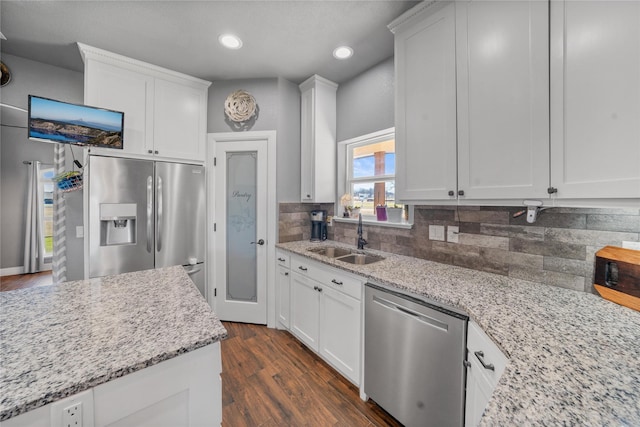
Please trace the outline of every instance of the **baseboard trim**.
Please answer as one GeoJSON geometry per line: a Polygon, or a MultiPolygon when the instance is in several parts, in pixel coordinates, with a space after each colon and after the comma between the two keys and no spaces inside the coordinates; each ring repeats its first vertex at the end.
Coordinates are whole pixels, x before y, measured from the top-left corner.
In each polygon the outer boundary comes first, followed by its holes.
{"type": "MultiPolygon", "coordinates": [[[[24,274],[24,266],[18,266],[14,267],[9,267],[0,269],[0,276],[4,276],[17,275],[24,274]]],[[[43,269],[40,271],[48,271],[52,270],[52,264],[45,264],[43,269]]]]}

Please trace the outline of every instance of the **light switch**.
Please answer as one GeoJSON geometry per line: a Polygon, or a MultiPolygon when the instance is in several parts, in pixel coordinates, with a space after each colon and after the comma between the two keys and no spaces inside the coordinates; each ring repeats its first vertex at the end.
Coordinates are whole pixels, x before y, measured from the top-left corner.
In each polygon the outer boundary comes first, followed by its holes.
{"type": "Polygon", "coordinates": [[[84,236],[84,227],[82,226],[76,226],[76,238],[83,238],[84,236]]]}
{"type": "Polygon", "coordinates": [[[429,240],[445,241],[445,227],[442,225],[429,225],[429,240]]]}

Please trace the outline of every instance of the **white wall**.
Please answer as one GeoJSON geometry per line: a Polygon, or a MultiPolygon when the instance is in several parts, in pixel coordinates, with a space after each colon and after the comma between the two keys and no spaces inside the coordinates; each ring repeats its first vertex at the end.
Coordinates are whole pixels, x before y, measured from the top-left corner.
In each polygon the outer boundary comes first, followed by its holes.
{"type": "MultiPolygon", "coordinates": [[[[27,168],[22,162],[28,160],[38,160],[49,165],[53,163],[53,144],[31,141],[26,137],[27,114],[3,108],[1,110],[0,181],[0,268],[22,267],[23,263],[26,198],[27,168]]],[[[68,102],[83,103],[83,74],[12,55],[2,54],[2,60],[12,72],[12,81],[0,90],[0,96],[3,103],[27,108],[29,93],[68,102]]],[[[82,239],[75,239],[75,227],[68,224],[67,230],[73,229],[73,236],[67,236],[69,265],[67,275],[69,279],[82,277],[82,239]]],[[[80,222],[81,218],[81,194],[77,193],[67,197],[67,209],[72,220],[79,208],[80,222]]],[[[76,157],[81,157],[81,149],[75,149],[76,157]]]]}
{"type": "Polygon", "coordinates": [[[337,92],[337,140],[342,141],[394,126],[394,61],[391,57],[348,81],[339,85],[337,92]]]}
{"type": "Polygon", "coordinates": [[[235,130],[225,120],[224,103],[228,95],[234,91],[242,89],[252,94],[256,100],[259,108],[258,118],[249,131],[277,130],[277,194],[278,202],[293,201],[299,201],[300,195],[300,93],[296,84],[282,78],[265,78],[263,79],[247,79],[214,81],[209,90],[208,103],[208,132],[230,132],[235,130]]]}

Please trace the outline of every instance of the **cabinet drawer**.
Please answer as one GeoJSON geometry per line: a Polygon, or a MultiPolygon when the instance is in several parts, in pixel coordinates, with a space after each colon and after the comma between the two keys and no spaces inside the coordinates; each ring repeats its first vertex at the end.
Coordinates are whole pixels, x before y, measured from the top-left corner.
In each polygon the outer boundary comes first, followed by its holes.
{"type": "Polygon", "coordinates": [[[482,365],[483,361],[485,365],[493,365],[493,370],[485,368],[482,369],[482,374],[488,380],[492,387],[495,387],[507,364],[508,360],[500,350],[479,326],[471,320],[468,325],[467,344],[468,354],[468,358],[471,362],[475,361],[482,365]]]}
{"type": "Polygon", "coordinates": [[[360,301],[363,283],[362,281],[343,273],[339,270],[332,268],[326,268],[326,267],[314,273],[314,279],[321,283],[323,285],[327,285],[360,301]]]}
{"type": "Polygon", "coordinates": [[[276,264],[287,268],[290,268],[290,261],[291,257],[290,256],[287,252],[281,251],[277,250],[279,251],[276,251],[276,264]]]}
{"type": "Polygon", "coordinates": [[[313,279],[323,285],[331,287],[355,298],[360,301],[362,292],[363,280],[349,274],[340,270],[323,264],[318,262],[294,255],[291,255],[291,270],[313,279]]]}

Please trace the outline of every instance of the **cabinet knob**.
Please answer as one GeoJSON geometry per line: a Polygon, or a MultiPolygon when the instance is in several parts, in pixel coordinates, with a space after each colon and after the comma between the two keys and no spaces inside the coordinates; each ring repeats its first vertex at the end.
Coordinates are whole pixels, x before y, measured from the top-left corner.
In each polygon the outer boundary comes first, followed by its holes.
{"type": "Polygon", "coordinates": [[[450,190],[449,192],[448,190],[448,195],[450,196],[454,196],[455,194],[456,193],[452,190],[450,190]]]}
{"type": "Polygon", "coordinates": [[[309,194],[306,195],[307,198],[311,198],[311,195],[309,194]]]}
{"type": "Polygon", "coordinates": [[[156,149],[154,153],[156,154],[159,154],[159,151],[157,150],[156,149]]]}
{"type": "Polygon", "coordinates": [[[464,196],[464,190],[459,190],[458,193],[459,196],[464,196]]]}
{"type": "Polygon", "coordinates": [[[151,154],[153,153],[153,150],[148,150],[148,153],[151,154]]]}
{"type": "Polygon", "coordinates": [[[553,194],[558,192],[558,189],[554,187],[548,187],[547,191],[549,195],[550,194],[553,194]]]}
{"type": "Polygon", "coordinates": [[[287,276],[290,274],[287,272],[285,272],[284,275],[287,276]]]}

